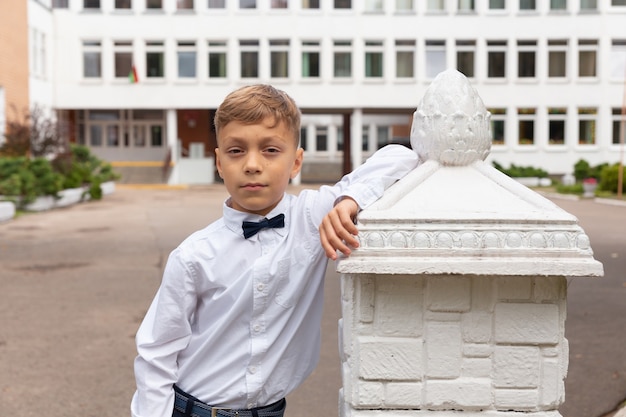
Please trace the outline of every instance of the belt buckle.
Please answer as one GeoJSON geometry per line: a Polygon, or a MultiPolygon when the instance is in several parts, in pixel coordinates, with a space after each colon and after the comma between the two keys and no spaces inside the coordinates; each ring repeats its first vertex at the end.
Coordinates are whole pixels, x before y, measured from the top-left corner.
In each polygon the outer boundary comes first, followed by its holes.
{"type": "MultiPolygon", "coordinates": [[[[232,408],[222,407],[211,407],[211,417],[217,417],[219,411],[224,410],[224,411],[228,411],[232,410],[232,408]]],[[[236,416],[238,416],[238,412],[236,410],[235,415],[236,416]]]]}

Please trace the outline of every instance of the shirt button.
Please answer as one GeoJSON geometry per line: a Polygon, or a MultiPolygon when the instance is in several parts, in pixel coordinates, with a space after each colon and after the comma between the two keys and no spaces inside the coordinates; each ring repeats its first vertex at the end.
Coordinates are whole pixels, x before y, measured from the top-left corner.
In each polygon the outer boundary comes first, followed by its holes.
{"type": "Polygon", "coordinates": [[[261,330],[261,326],[259,324],[255,324],[253,327],[253,329],[255,332],[259,332],[261,330]]]}
{"type": "Polygon", "coordinates": [[[262,283],[259,283],[257,286],[258,291],[263,291],[265,287],[266,286],[262,283]]]}
{"type": "Polygon", "coordinates": [[[249,368],[249,372],[252,374],[255,374],[257,370],[257,368],[253,366],[249,368]]]}

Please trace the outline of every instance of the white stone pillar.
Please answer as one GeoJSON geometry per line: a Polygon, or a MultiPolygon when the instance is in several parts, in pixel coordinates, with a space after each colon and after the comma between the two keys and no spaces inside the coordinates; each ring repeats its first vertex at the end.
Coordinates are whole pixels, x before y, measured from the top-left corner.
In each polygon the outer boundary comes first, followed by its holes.
{"type": "Polygon", "coordinates": [[[167,146],[173,168],[172,172],[169,177],[168,184],[173,185],[179,184],[180,181],[178,167],[179,151],[179,145],[177,127],[177,113],[176,109],[166,109],[166,128],[167,146]]]}
{"type": "Polygon", "coordinates": [[[362,149],[363,137],[363,113],[362,109],[354,109],[351,119],[351,138],[344,138],[344,140],[351,140],[351,159],[353,170],[359,166],[363,163],[363,153],[362,149]]]}
{"type": "Polygon", "coordinates": [[[567,277],[602,276],[604,267],[594,259],[589,240],[574,216],[484,162],[490,148],[489,114],[466,78],[455,69],[442,72],[427,90],[414,115],[410,144],[424,163],[390,188],[380,200],[360,213],[358,219],[360,247],[337,264],[342,277],[342,318],[340,322],[340,352],[343,382],[339,414],[343,417],[447,417],[460,415],[472,417],[518,417],[522,411],[526,417],[559,417],[558,408],[564,399],[564,382],[568,365],[568,344],[565,335],[567,277]]]}

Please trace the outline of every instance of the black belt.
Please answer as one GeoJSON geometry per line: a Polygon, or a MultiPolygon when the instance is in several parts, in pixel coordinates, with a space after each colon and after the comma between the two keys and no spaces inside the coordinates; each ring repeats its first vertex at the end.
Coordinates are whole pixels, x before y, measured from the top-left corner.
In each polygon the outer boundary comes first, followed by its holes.
{"type": "Polygon", "coordinates": [[[286,400],[284,399],[270,405],[247,410],[239,410],[221,407],[214,407],[207,404],[181,390],[174,384],[175,396],[175,401],[174,408],[187,416],[192,417],[282,417],[286,407],[286,400]]]}

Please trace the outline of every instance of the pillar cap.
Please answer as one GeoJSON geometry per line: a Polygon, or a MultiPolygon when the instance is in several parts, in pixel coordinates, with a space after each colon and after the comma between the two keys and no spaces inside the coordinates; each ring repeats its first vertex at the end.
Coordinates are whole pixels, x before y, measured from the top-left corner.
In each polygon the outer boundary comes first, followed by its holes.
{"type": "Polygon", "coordinates": [[[360,247],[348,258],[340,259],[337,271],[344,273],[506,275],[569,276],[603,276],[603,265],[594,259],[589,239],[574,216],[547,199],[484,162],[490,148],[489,115],[475,91],[459,71],[446,71],[437,77],[426,93],[415,114],[412,129],[411,143],[423,163],[387,190],[382,198],[359,214],[358,221],[360,247]]]}

